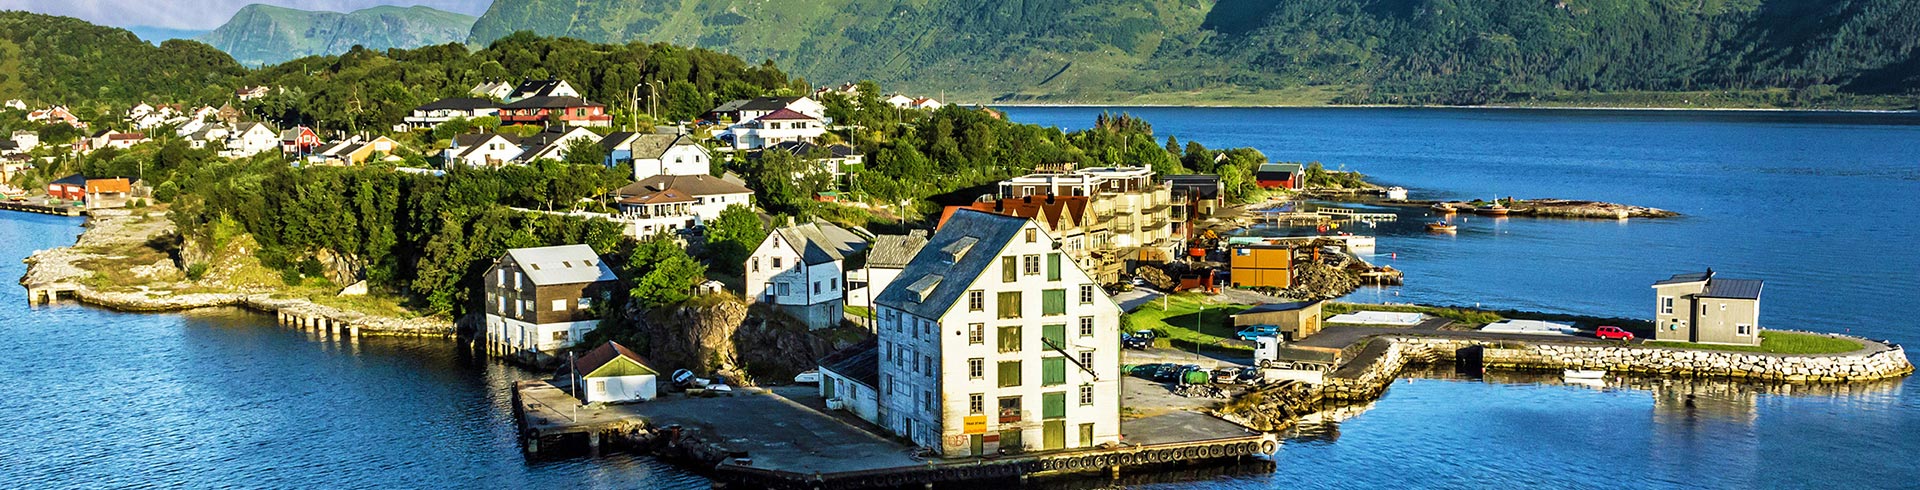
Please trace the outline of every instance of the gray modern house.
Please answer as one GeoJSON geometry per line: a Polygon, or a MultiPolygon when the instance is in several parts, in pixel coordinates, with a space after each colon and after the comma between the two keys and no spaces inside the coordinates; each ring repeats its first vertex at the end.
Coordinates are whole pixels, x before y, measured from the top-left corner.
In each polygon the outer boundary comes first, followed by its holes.
{"type": "Polygon", "coordinates": [[[1710,267],[1706,272],[1679,274],[1653,284],[1656,294],[1655,340],[1742,345],[1760,345],[1758,314],[1763,281],[1755,279],[1718,278],[1710,267]]]}

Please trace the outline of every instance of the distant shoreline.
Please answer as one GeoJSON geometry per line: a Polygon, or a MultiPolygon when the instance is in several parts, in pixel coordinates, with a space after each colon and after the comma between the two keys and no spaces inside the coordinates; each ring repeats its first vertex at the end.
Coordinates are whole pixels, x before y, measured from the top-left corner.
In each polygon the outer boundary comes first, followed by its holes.
{"type": "Polygon", "coordinates": [[[1106,104],[1084,103],[1014,103],[1010,104],[983,104],[987,107],[1031,108],[1086,108],[1109,107],[1225,109],[1245,108],[1356,109],[1437,109],[1548,110],[1614,111],[1709,112],[1819,113],[1870,114],[1920,114],[1920,110],[1902,109],[1808,109],[1786,108],[1713,108],[1657,107],[1583,106],[1461,105],[1402,105],[1380,104],[1296,105],[1277,104],[1273,105],[1238,105],[1110,103],[1106,104]]]}

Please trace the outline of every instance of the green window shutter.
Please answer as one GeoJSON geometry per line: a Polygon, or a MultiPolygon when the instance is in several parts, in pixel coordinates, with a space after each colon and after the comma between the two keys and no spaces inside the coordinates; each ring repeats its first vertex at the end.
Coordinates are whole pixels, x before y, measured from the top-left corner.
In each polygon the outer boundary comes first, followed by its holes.
{"type": "Polygon", "coordinates": [[[1021,293],[1017,291],[1012,292],[999,292],[997,305],[998,311],[998,318],[1005,319],[1020,318],[1022,312],[1021,293]]]}
{"type": "Polygon", "coordinates": [[[1053,345],[1064,349],[1067,345],[1065,341],[1066,336],[1065,334],[1066,328],[1064,324],[1057,325],[1043,325],[1043,339],[1053,345]]]}
{"type": "Polygon", "coordinates": [[[998,375],[999,381],[998,386],[1003,388],[1008,387],[1016,387],[1021,384],[1020,361],[1003,361],[998,364],[998,375]]]}
{"type": "Polygon", "coordinates": [[[1066,310],[1066,298],[1064,289],[1051,289],[1049,290],[1043,290],[1043,315],[1064,315],[1066,310]]]}
{"type": "Polygon", "coordinates": [[[998,336],[997,341],[1000,352],[1017,352],[1021,350],[1021,327],[1017,326],[1004,326],[998,328],[998,336]]]}
{"type": "Polygon", "coordinates": [[[1043,377],[1042,382],[1043,386],[1058,386],[1066,383],[1066,359],[1063,357],[1050,357],[1042,359],[1043,377]]]}
{"type": "Polygon", "coordinates": [[[1056,419],[1065,418],[1067,406],[1066,401],[1066,394],[1062,392],[1043,393],[1043,419],[1056,419]]]}
{"type": "Polygon", "coordinates": [[[1017,281],[1018,269],[1017,258],[1013,256],[1005,256],[1001,258],[1001,266],[1003,282],[1011,283],[1017,281]]]}
{"type": "Polygon", "coordinates": [[[1051,281],[1057,281],[1062,279],[1061,264],[1062,258],[1060,252],[1048,253],[1047,274],[1047,279],[1051,281]]]}

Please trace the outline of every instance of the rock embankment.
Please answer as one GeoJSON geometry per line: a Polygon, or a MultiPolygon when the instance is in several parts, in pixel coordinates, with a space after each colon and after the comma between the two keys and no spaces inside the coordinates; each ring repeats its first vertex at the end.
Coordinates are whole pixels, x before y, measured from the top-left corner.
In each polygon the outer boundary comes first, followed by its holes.
{"type": "Polygon", "coordinates": [[[361,334],[414,335],[452,335],[455,329],[451,322],[430,318],[400,318],[366,314],[318,304],[304,299],[275,297],[273,290],[227,288],[185,280],[185,274],[161,252],[151,249],[152,244],[168,242],[174,234],[173,223],[163,214],[129,213],[122,211],[94,213],[74,246],[38,251],[24,260],[29,266],[19,283],[31,289],[54,289],[71,292],[72,297],[83,303],[122,311],[143,312],[179,311],[215,307],[242,307],[267,313],[286,313],[305,318],[326,318],[338,324],[356,326],[361,334]],[[130,261],[140,263],[123,272],[100,270],[123,266],[130,261]],[[115,279],[137,281],[143,284],[101,284],[115,279]]]}

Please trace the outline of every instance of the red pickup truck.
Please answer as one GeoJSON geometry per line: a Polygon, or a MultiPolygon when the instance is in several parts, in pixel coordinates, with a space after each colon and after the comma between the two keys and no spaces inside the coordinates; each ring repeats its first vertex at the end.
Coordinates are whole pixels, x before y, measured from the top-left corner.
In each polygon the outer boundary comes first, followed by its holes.
{"type": "Polygon", "coordinates": [[[1599,326],[1595,332],[1595,336],[1602,339],[1613,340],[1634,340],[1634,335],[1630,332],[1628,332],[1616,326],[1599,326]]]}

